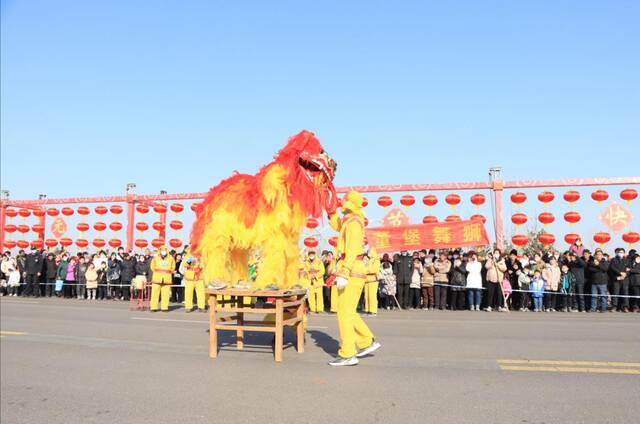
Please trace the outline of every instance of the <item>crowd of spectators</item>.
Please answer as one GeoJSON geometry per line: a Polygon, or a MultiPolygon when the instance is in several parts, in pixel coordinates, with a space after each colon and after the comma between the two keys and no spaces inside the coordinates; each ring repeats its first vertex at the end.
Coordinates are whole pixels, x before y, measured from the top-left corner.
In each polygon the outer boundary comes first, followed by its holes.
{"type": "MultiPolygon", "coordinates": [[[[454,250],[424,250],[383,255],[380,259],[381,266],[377,275],[378,301],[381,307],[388,310],[397,309],[496,311],[573,312],[640,312],[640,256],[635,250],[615,249],[613,257],[598,248],[593,252],[583,248],[579,241],[564,253],[551,249],[537,252],[529,257],[512,250],[507,255],[496,249],[486,252],[454,250]]],[[[74,255],[64,251],[21,250],[13,257],[9,251],[2,254],[0,266],[0,296],[56,297],[71,299],[102,300],[128,300],[135,291],[134,281],[151,281],[150,268],[152,253],[149,249],[139,254],[121,248],[116,251],[80,252],[74,255]]],[[[171,302],[183,303],[183,277],[181,267],[183,253],[172,250],[170,254],[175,258],[171,302]]],[[[328,311],[333,310],[330,282],[334,265],[332,252],[324,251],[321,257],[325,266],[325,304],[328,311]]]]}

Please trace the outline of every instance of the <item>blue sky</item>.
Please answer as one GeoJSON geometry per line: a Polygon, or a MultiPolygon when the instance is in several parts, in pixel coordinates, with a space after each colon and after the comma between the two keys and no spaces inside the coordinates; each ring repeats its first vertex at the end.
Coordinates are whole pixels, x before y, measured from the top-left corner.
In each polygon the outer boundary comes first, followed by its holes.
{"type": "Polygon", "coordinates": [[[332,156],[339,162],[338,185],[464,181],[484,181],[490,165],[502,165],[505,179],[637,176],[640,117],[640,2],[634,1],[427,1],[420,2],[338,1],[223,2],[219,1],[2,1],[1,120],[1,188],[10,190],[12,198],[34,198],[41,192],[53,197],[123,193],[126,182],[137,182],[139,193],[204,191],[235,170],[253,172],[270,158],[287,137],[305,127],[317,133],[332,156]]]}

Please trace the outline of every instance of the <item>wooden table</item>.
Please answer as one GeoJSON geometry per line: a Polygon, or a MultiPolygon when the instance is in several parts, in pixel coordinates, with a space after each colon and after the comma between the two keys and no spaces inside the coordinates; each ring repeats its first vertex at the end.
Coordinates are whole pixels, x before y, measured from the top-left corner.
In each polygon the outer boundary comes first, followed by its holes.
{"type": "Polygon", "coordinates": [[[282,361],[284,327],[289,326],[295,329],[297,340],[297,353],[304,353],[304,323],[306,290],[300,289],[270,291],[266,290],[254,290],[227,288],[221,289],[207,288],[205,292],[210,295],[209,299],[210,315],[210,358],[216,358],[218,353],[218,330],[236,331],[237,339],[237,349],[242,350],[244,346],[244,331],[268,332],[275,334],[274,356],[277,363],[282,361]],[[245,319],[245,314],[275,314],[275,321],[254,321],[245,319]],[[260,297],[270,301],[263,307],[246,306],[244,298],[260,297]],[[233,314],[230,316],[220,316],[219,312],[227,312],[233,314]]]}

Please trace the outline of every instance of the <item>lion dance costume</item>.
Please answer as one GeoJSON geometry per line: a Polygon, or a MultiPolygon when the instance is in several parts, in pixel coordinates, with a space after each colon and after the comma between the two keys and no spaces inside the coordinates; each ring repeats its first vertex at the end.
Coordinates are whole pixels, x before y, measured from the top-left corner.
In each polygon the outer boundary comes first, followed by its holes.
{"type": "Polygon", "coordinates": [[[256,175],[236,174],[211,189],[207,197],[197,209],[191,236],[191,246],[193,254],[200,259],[204,284],[217,283],[232,285],[249,281],[248,264],[255,253],[259,253],[261,260],[254,285],[256,289],[271,288],[291,288],[299,283],[299,236],[308,217],[321,217],[324,208],[329,213],[335,212],[338,202],[333,183],[336,165],[329,157],[313,133],[304,130],[289,139],[285,147],[275,156],[274,161],[264,166],[256,175]]]}
{"type": "Polygon", "coordinates": [[[374,341],[373,334],[357,312],[357,306],[371,269],[365,261],[365,247],[364,215],[362,208],[364,198],[359,192],[353,191],[347,194],[342,202],[342,210],[344,215],[341,219],[337,214],[330,216],[330,224],[339,234],[337,245],[336,285],[338,290],[338,301],[337,314],[340,336],[340,348],[337,359],[329,364],[335,366],[354,365],[358,363],[358,357],[363,357],[373,352],[379,348],[380,344],[374,341]]]}

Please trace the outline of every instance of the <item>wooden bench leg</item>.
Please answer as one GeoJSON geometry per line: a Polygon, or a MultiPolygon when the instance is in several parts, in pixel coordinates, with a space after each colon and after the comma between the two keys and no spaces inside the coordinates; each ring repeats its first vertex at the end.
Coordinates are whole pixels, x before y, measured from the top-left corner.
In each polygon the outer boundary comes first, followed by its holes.
{"type": "Polygon", "coordinates": [[[298,353],[304,353],[305,333],[304,322],[304,318],[305,306],[303,300],[297,310],[297,317],[299,321],[296,326],[297,350],[298,353]]]}
{"type": "Polygon", "coordinates": [[[275,333],[275,339],[274,354],[276,362],[282,362],[283,348],[283,299],[279,297],[276,301],[275,333]]]}
{"type": "Polygon", "coordinates": [[[216,314],[217,304],[217,300],[216,296],[210,296],[209,300],[210,314],[209,324],[210,338],[210,346],[209,346],[211,358],[216,358],[218,349],[217,342],[217,336],[216,323],[217,319],[216,314]]]}

